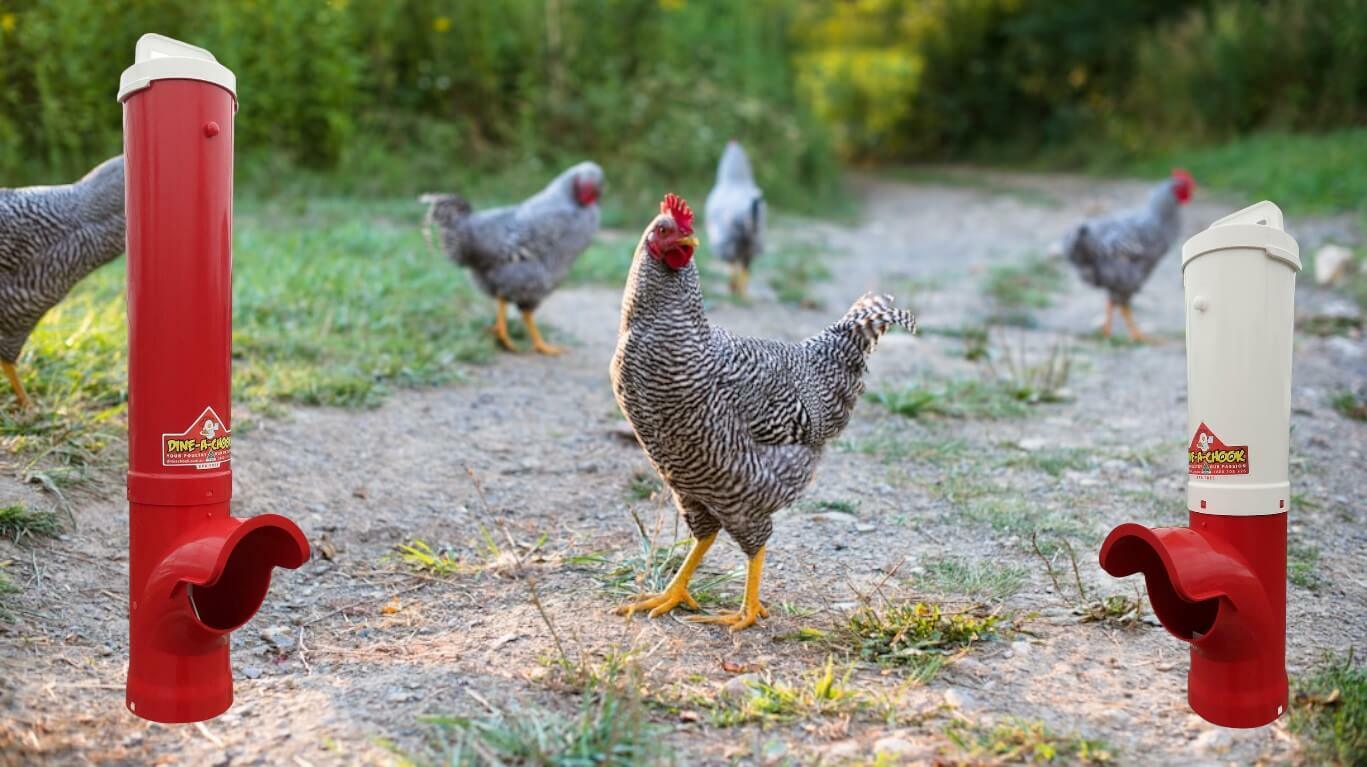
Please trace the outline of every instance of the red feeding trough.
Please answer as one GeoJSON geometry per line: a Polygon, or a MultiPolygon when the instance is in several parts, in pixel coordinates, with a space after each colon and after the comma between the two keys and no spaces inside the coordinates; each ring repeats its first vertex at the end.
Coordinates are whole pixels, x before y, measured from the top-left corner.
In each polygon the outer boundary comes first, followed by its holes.
{"type": "Polygon", "coordinates": [[[1183,245],[1183,269],[1187,314],[1189,472],[1188,493],[1189,527],[1149,529],[1137,524],[1121,524],[1109,534],[1100,551],[1100,566],[1115,577],[1143,573],[1154,612],[1169,632],[1191,645],[1188,699],[1193,710],[1211,723],[1231,727],[1258,727],[1276,720],[1286,708],[1288,688],[1285,668],[1289,410],[1295,274],[1300,270],[1297,242],[1283,230],[1281,210],[1265,201],[1216,222],[1183,245]]]}
{"type": "Polygon", "coordinates": [[[236,108],[234,75],[204,50],[157,35],[145,35],[137,42],[136,63],[123,73],[118,98],[124,104],[129,352],[129,455],[130,553],[128,710],[158,722],[194,722],[225,712],[233,698],[228,635],[255,614],[266,595],[273,567],[297,568],[309,559],[308,541],[295,523],[274,514],[243,520],[230,517],[232,440],[230,399],[233,119],[236,108]]]}

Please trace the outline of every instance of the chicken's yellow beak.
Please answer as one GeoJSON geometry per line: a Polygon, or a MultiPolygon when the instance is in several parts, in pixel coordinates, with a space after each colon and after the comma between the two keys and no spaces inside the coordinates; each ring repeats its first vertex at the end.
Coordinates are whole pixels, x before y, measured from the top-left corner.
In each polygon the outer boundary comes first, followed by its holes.
{"type": "Polygon", "coordinates": [[[678,244],[696,249],[700,243],[699,239],[695,235],[690,235],[678,240],[678,244]]]}

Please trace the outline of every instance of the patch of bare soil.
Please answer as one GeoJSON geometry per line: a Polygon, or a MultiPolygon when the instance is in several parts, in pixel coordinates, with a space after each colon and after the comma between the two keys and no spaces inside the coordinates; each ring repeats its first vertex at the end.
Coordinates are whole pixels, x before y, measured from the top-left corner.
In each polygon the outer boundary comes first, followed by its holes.
{"type": "MultiPolygon", "coordinates": [[[[232,639],[237,701],[229,713],[201,727],[149,725],[124,710],[127,513],[119,478],[72,497],[77,528],[37,546],[0,543],[0,556],[22,588],[13,622],[0,625],[0,763],[383,764],[428,749],[429,716],[485,716],[490,708],[542,707],[572,715],[581,701],[554,670],[558,642],[573,659],[631,652],[654,719],[684,764],[828,763],[966,758],[945,730],[985,732],[1013,717],[1041,721],[1055,734],[1104,741],[1114,760],[1126,764],[1294,762],[1296,745],[1282,722],[1252,732],[1220,730],[1194,717],[1185,704],[1186,647],[1148,620],[1082,622],[1066,553],[1051,552],[1059,589],[1031,547],[1032,531],[1048,553],[1064,535],[1073,540],[1088,598],[1134,594],[1143,584],[1110,579],[1095,564],[1096,546],[1114,523],[1181,523],[1184,515],[1185,370],[1178,256],[1170,254],[1136,303],[1136,316],[1166,342],[1142,346],[1102,343],[1093,336],[1105,300],[1071,276],[1032,329],[995,330],[988,347],[1032,364],[1061,342],[1072,362],[1062,402],[1030,405],[1022,418],[901,417],[867,401],[826,459],[804,503],[777,516],[763,589],[772,617],[739,636],[670,618],[626,620],[609,612],[619,600],[583,556],[631,557],[640,547],[632,510],[667,545],[678,529],[667,504],[634,491],[632,477],[650,470],[638,447],[625,438],[607,380],[620,294],[605,288],[571,288],[554,295],[541,313],[571,350],[561,358],[504,355],[457,387],[402,393],[372,412],[297,409],[284,418],[259,420],[235,445],[235,514],[282,513],[297,521],[315,543],[315,559],[297,572],[278,572],[262,611],[232,639]],[[863,598],[989,604],[1014,627],[952,661],[926,684],[869,664],[857,665],[843,685],[874,704],[852,712],[807,712],[729,726],[714,710],[744,671],[795,685],[826,663],[829,646],[790,639],[804,629],[830,630],[863,598]],[[452,575],[419,574],[394,557],[397,546],[417,539],[460,560],[452,575]],[[978,567],[1013,584],[987,595],[943,573],[946,561],[978,567]],[[546,617],[530,598],[533,581],[546,617]]],[[[990,311],[981,287],[984,270],[1040,253],[1081,215],[1143,199],[1145,184],[996,174],[973,186],[914,185],[859,179],[865,220],[853,227],[778,219],[778,237],[815,237],[829,243],[831,280],[815,289],[821,310],[782,306],[760,285],[748,306],[714,301],[712,319],[739,332],[795,339],[816,332],[868,288],[892,292],[918,310],[925,333],[886,337],[871,362],[870,390],[982,377],[983,363],[966,360],[964,331],[990,311]]],[[[1317,554],[1310,586],[1290,586],[1289,664],[1293,673],[1367,635],[1367,582],[1362,578],[1364,426],[1333,411],[1330,396],[1361,378],[1362,341],[1298,336],[1293,390],[1293,543],[1317,554]]],[[[1356,237],[1349,222],[1299,219],[1288,213],[1305,251],[1327,236],[1356,237]]],[[[0,502],[51,508],[52,498],[7,477],[0,480],[0,502]]],[[[1187,210],[1188,235],[1234,207],[1205,200],[1187,210]]],[[[728,573],[744,563],[726,540],[710,553],[704,571],[728,573]]],[[[1298,301],[1306,308],[1326,299],[1302,278],[1298,301]]],[[[721,587],[724,606],[740,601],[738,581],[721,587]]]]}

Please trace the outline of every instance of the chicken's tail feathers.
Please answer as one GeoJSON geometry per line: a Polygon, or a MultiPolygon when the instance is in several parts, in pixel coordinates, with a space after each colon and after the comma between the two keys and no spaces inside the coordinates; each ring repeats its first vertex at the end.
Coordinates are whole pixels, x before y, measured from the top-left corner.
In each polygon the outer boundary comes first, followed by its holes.
{"type": "Polygon", "coordinates": [[[917,328],[917,322],[914,315],[907,311],[896,307],[892,295],[875,294],[870,292],[857,299],[844,316],[836,323],[835,328],[854,330],[871,342],[876,342],[892,325],[897,325],[914,334],[917,328]]]}
{"type": "Polygon", "coordinates": [[[459,195],[450,193],[426,193],[418,196],[418,202],[428,206],[422,225],[422,232],[429,249],[434,255],[438,254],[437,244],[432,232],[434,224],[447,225],[469,214],[472,210],[471,204],[459,195]]]}

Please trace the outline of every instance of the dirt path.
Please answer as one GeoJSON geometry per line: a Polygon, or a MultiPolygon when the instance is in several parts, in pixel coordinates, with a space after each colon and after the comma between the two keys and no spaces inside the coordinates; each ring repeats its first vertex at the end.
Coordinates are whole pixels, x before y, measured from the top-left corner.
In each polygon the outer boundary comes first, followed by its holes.
{"type": "MultiPolygon", "coordinates": [[[[585,286],[558,292],[541,312],[572,348],[563,359],[504,355],[454,388],[400,393],[373,412],[298,409],[285,419],[263,420],[237,441],[235,513],[290,515],[332,556],[277,576],[261,613],[233,638],[237,704],[206,728],[153,726],[124,712],[126,512],[117,480],[73,499],[79,528],[34,550],[0,543],[0,558],[24,584],[17,621],[0,627],[0,763],[338,764],[391,762],[390,747],[421,754],[432,715],[485,715],[485,705],[577,711],[580,698],[548,682],[555,641],[508,562],[511,551],[543,541],[523,564],[571,655],[634,650],[648,695],[676,704],[653,710],[685,764],[873,761],[875,747],[914,763],[962,753],[942,732],[951,720],[987,726],[1008,716],[1042,720],[1053,732],[1105,740],[1121,763],[1240,763],[1294,760],[1295,746],[1283,723],[1254,732],[1223,731],[1203,723],[1185,707],[1186,649],[1159,628],[1078,623],[1020,533],[1029,525],[1066,527],[1078,542],[1083,576],[1095,593],[1133,594],[1136,583],[1112,581],[1095,566],[1095,547],[1113,523],[1183,520],[1185,381],[1179,260],[1169,255],[1135,306],[1140,323],[1172,341],[1145,347],[1103,345],[1082,335],[1099,322],[1102,299],[1069,276],[1066,291],[1037,315],[1038,328],[993,336],[1034,356],[1066,337],[1074,358],[1069,400],[1011,420],[905,419],[863,402],[840,446],[830,450],[804,505],[777,517],[764,588],[774,617],[738,637],[671,619],[627,622],[608,613],[618,599],[570,557],[597,552],[624,557],[638,547],[630,506],[649,524],[669,516],[659,501],[634,499],[628,483],[649,465],[621,431],[607,379],[620,291],[585,286]],[[846,684],[886,703],[897,715],[818,716],[724,728],[697,711],[726,687],[736,664],[794,682],[824,663],[827,650],[780,638],[805,627],[828,627],[877,585],[894,597],[923,596],[928,565],[947,560],[986,563],[1020,582],[999,604],[1020,630],[984,645],[922,686],[872,668],[858,668],[846,684]],[[486,565],[477,572],[424,580],[386,557],[416,538],[486,565]],[[480,525],[492,528],[503,553],[481,561],[480,525]],[[479,478],[487,499],[480,498],[466,468],[479,478]]],[[[816,288],[823,310],[789,309],[763,293],[750,306],[714,305],[713,320],[743,333],[797,338],[817,331],[865,289],[923,286],[909,298],[928,332],[887,337],[873,359],[870,388],[980,375],[951,331],[979,322],[987,310],[978,285],[983,268],[1038,253],[1083,213],[1143,198],[1144,184],[993,174],[971,184],[914,185],[860,179],[865,219],[857,227],[779,222],[786,235],[827,241],[833,280],[816,288]]],[[[1361,376],[1362,341],[1299,336],[1296,351],[1293,446],[1294,540],[1318,551],[1315,589],[1291,586],[1289,662],[1293,673],[1367,635],[1361,471],[1367,429],[1332,410],[1328,396],[1361,376]]],[[[1348,222],[1295,222],[1304,252],[1325,236],[1353,236],[1348,222]]],[[[0,478],[0,502],[50,507],[48,496],[0,478]]],[[[1188,210],[1188,234],[1231,209],[1206,200],[1188,210]]],[[[743,561],[730,541],[715,548],[706,569],[732,571],[743,561]]],[[[1324,299],[1301,280],[1301,304],[1324,299]]]]}

